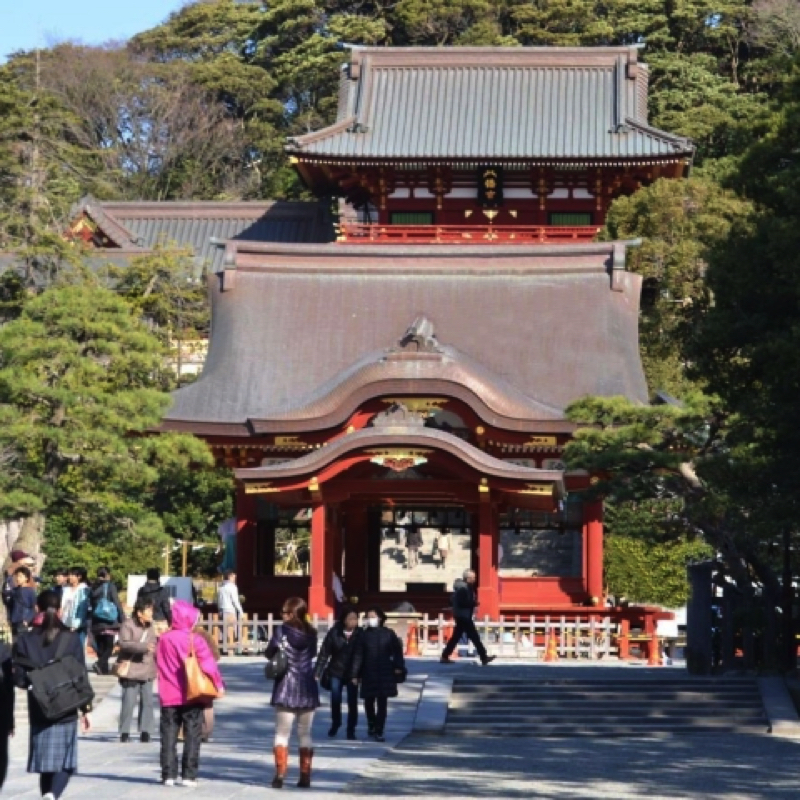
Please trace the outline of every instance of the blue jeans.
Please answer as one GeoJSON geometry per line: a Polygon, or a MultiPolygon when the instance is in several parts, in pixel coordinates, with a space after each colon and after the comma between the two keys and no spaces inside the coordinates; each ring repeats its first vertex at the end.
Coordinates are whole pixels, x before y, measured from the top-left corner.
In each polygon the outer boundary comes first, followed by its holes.
{"type": "Polygon", "coordinates": [[[341,706],[342,702],[343,691],[346,687],[347,695],[348,714],[347,723],[347,731],[350,733],[354,732],[358,721],[358,686],[354,685],[351,680],[345,682],[341,679],[333,676],[331,678],[331,693],[330,691],[332,725],[337,727],[341,726],[342,720],[341,706]]]}

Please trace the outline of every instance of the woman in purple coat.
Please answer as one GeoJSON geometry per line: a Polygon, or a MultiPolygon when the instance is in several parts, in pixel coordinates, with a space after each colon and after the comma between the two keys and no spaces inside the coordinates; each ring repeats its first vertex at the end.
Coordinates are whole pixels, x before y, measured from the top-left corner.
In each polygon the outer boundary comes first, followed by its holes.
{"type": "Polygon", "coordinates": [[[317,632],[308,621],[307,603],[297,596],[285,600],[282,609],[283,624],[277,628],[266,650],[266,658],[272,658],[281,646],[288,656],[288,670],[281,679],[275,681],[271,702],[276,710],[274,753],[276,772],[272,784],[272,788],[282,788],[288,766],[288,746],[293,726],[296,719],[299,740],[300,776],[297,787],[309,788],[311,784],[311,772],[313,755],[311,731],[315,711],[320,705],[318,689],[314,674],[313,660],[317,653],[317,632]]]}

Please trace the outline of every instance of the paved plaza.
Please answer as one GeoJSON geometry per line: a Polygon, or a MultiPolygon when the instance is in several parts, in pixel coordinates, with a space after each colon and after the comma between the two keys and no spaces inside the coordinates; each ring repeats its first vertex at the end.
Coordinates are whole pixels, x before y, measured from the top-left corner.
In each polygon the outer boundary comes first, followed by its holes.
{"type": "MultiPolygon", "coordinates": [[[[554,800],[708,798],[727,800],[796,800],[800,795],[800,744],[779,737],[720,733],[712,736],[678,736],[662,739],[545,739],[425,736],[412,732],[420,693],[426,678],[439,678],[451,670],[428,660],[413,660],[409,681],[390,707],[386,744],[326,739],[330,713],[323,707],[314,724],[316,756],[312,790],[303,792],[305,797],[550,798],[554,800]]],[[[158,743],[119,745],[116,728],[119,701],[115,692],[100,704],[94,716],[94,731],[80,742],[80,772],[65,796],[139,800],[192,793],[197,799],[240,800],[275,795],[268,785],[272,775],[271,743],[273,718],[261,659],[225,659],[222,667],[230,693],[217,707],[217,727],[213,742],[203,747],[199,788],[192,790],[159,786],[158,743]]],[[[3,797],[31,800],[38,797],[36,776],[26,774],[27,731],[24,706],[18,712],[19,732],[12,745],[12,766],[3,797]]],[[[498,674],[530,675],[532,681],[546,673],[572,674],[575,670],[566,665],[499,666],[498,674]]],[[[455,668],[459,674],[487,674],[485,670],[464,660],[455,668]]],[[[646,674],[635,668],[595,668],[605,675],[646,674]]],[[[293,747],[291,772],[284,793],[296,792],[296,751],[293,747]]]]}

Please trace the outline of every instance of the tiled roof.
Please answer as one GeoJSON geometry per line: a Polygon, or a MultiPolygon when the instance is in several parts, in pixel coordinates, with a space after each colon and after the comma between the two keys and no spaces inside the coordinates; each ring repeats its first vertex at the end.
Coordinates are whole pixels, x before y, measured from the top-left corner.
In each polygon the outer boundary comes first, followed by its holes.
{"type": "Polygon", "coordinates": [[[300,156],[340,159],[455,159],[483,161],[490,159],[537,161],[584,158],[589,160],[686,158],[694,151],[690,141],[647,125],[647,67],[638,61],[636,48],[357,48],[343,78],[337,123],[330,127],[290,141],[287,150],[300,156]]]}
{"type": "Polygon", "coordinates": [[[525,431],[542,419],[560,425],[566,405],[584,395],[623,395],[635,401],[648,402],[638,347],[638,301],[641,278],[616,267],[624,264],[624,245],[617,243],[528,247],[372,246],[302,246],[238,243],[234,255],[237,268],[226,273],[224,287],[212,281],[213,334],[204,371],[197,382],[177,392],[165,425],[212,433],[210,426],[235,426],[243,432],[320,429],[338,424],[370,396],[443,392],[466,401],[487,423],[525,431]],[[396,351],[398,342],[414,319],[423,315],[433,324],[437,345],[433,352],[396,351]]]}
{"type": "Polygon", "coordinates": [[[315,202],[226,203],[208,202],[101,202],[87,197],[73,210],[73,218],[85,212],[118,247],[146,252],[161,244],[176,246],[190,251],[200,269],[216,272],[222,268],[226,241],[230,239],[290,243],[332,241],[333,231],[330,216],[323,204],[315,202]]]}

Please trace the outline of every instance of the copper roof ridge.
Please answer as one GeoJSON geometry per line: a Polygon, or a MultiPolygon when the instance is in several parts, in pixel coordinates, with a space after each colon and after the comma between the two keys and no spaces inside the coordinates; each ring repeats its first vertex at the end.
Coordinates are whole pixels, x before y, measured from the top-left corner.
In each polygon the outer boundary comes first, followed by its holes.
{"type": "Polygon", "coordinates": [[[316,203],[307,201],[235,201],[231,202],[211,201],[134,201],[97,203],[106,212],[128,217],[132,216],[162,218],[191,216],[200,213],[204,216],[234,216],[239,217],[252,214],[254,220],[271,210],[283,211],[286,215],[300,213],[310,205],[316,205],[316,203]]]}
{"type": "Polygon", "coordinates": [[[235,248],[236,254],[243,253],[283,256],[316,256],[323,255],[357,257],[373,260],[377,257],[394,258],[401,256],[408,258],[464,258],[466,252],[470,257],[481,256],[487,258],[533,256],[547,256],[570,257],[581,255],[612,255],[616,248],[639,247],[643,240],[638,239],[591,242],[583,242],[556,244],[507,245],[501,244],[487,244],[473,245],[461,243],[451,245],[441,244],[415,244],[411,245],[389,244],[347,244],[335,242],[321,244],[315,243],[304,243],[290,244],[241,240],[231,240],[230,244],[235,248]]]}
{"type": "Polygon", "coordinates": [[[117,247],[132,251],[142,249],[131,232],[110,212],[106,209],[103,203],[89,195],[81,199],[72,210],[71,217],[76,218],[83,214],[91,218],[97,226],[117,247]]]}
{"type": "Polygon", "coordinates": [[[242,480],[301,477],[325,467],[338,458],[352,451],[370,447],[429,447],[441,450],[457,457],[469,466],[490,476],[523,481],[553,482],[563,489],[563,471],[546,470],[513,464],[490,455],[452,434],[443,431],[418,426],[398,425],[389,427],[363,429],[334,440],[306,455],[288,462],[274,465],[233,470],[237,479],[242,480]]]}
{"type": "Polygon", "coordinates": [[[693,154],[695,150],[692,140],[690,138],[667,132],[657,128],[641,120],[631,117],[625,116],[625,124],[653,137],[660,139],[665,142],[684,146],[686,150],[677,152],[684,152],[688,154],[693,154]]]}
{"type": "Polygon", "coordinates": [[[357,115],[352,115],[332,124],[312,132],[298,136],[290,137],[287,141],[286,149],[291,150],[291,145],[297,145],[301,146],[315,142],[344,131],[351,127],[358,119],[357,115]]]}
{"type": "Polygon", "coordinates": [[[529,395],[455,347],[441,346],[441,361],[431,362],[428,358],[410,358],[416,354],[423,357],[431,354],[409,352],[410,359],[391,360],[391,349],[371,353],[335,375],[294,406],[247,420],[255,433],[263,433],[272,430],[270,423],[292,422],[297,424],[312,423],[314,428],[325,429],[342,423],[367,401],[386,395],[399,394],[441,394],[463,401],[486,423],[502,429],[519,420],[533,421],[563,419],[563,410],[538,398],[529,395]],[[423,374],[426,369],[433,375],[423,374]]]}

